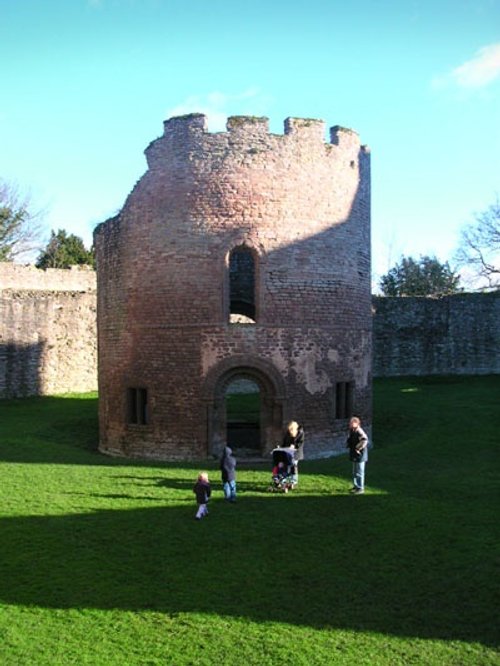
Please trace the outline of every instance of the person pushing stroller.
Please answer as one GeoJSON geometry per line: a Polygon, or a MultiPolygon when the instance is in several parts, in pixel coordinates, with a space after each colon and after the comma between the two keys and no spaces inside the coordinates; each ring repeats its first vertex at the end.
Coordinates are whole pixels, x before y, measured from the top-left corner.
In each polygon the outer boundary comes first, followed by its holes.
{"type": "Polygon", "coordinates": [[[295,487],[298,483],[298,474],[299,462],[304,459],[304,444],[305,438],[304,429],[302,425],[295,421],[291,421],[288,425],[283,438],[282,448],[291,450],[293,455],[293,467],[292,472],[295,487]]]}

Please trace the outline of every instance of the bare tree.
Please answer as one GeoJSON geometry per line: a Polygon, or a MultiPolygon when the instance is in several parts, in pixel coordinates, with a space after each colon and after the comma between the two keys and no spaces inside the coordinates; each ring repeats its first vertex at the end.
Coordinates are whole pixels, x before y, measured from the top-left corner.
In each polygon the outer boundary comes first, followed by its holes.
{"type": "Polygon", "coordinates": [[[462,266],[470,266],[476,278],[486,282],[489,289],[500,289],[500,200],[497,195],[496,202],[491,205],[483,212],[476,215],[474,222],[464,227],[461,232],[460,244],[455,257],[456,262],[462,266]]]}
{"type": "Polygon", "coordinates": [[[0,180],[0,261],[11,261],[31,255],[40,248],[43,240],[42,211],[33,211],[29,195],[20,195],[18,187],[4,180],[0,180]]]}

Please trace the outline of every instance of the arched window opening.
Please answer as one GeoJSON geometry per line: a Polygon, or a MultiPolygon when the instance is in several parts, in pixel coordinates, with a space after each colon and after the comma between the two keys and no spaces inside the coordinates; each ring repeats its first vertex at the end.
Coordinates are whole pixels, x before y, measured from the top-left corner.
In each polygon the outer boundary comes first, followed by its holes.
{"type": "Polygon", "coordinates": [[[228,445],[238,454],[243,456],[253,452],[260,451],[260,443],[261,398],[260,389],[257,383],[250,379],[242,377],[236,377],[227,387],[225,393],[226,419],[227,435],[226,440],[228,445]]]}
{"type": "Polygon", "coordinates": [[[256,317],[255,294],[255,262],[253,254],[248,248],[240,247],[233,250],[230,255],[229,262],[229,276],[230,306],[229,317],[230,323],[255,323],[256,317]]]}

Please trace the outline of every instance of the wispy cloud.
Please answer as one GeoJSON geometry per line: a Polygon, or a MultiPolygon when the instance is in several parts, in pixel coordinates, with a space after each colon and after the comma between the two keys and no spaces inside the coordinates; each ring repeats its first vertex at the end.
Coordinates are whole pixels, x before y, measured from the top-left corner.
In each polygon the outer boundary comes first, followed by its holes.
{"type": "Polygon", "coordinates": [[[168,109],[166,113],[166,118],[197,112],[207,115],[208,127],[210,131],[221,131],[225,129],[227,117],[233,115],[258,115],[266,113],[266,109],[271,102],[270,98],[262,93],[258,88],[250,88],[239,93],[231,94],[220,92],[212,92],[205,95],[192,95],[177,105],[168,109]]]}
{"type": "Polygon", "coordinates": [[[433,86],[437,88],[442,88],[450,85],[463,89],[473,89],[482,88],[490,84],[495,80],[500,77],[500,42],[480,48],[472,58],[460,65],[444,76],[438,77],[433,81],[433,86]]]}
{"type": "Polygon", "coordinates": [[[457,84],[462,87],[480,87],[487,85],[500,76],[500,43],[481,48],[472,59],[466,62],[452,71],[451,76],[457,84]]]}

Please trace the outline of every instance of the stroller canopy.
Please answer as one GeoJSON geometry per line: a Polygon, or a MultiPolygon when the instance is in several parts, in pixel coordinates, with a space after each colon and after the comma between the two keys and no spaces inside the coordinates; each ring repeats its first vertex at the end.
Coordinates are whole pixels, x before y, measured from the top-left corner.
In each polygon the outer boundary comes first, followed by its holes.
{"type": "Polygon", "coordinates": [[[288,467],[294,463],[294,449],[288,448],[277,448],[272,451],[273,466],[277,466],[280,462],[285,464],[288,467]]]}

